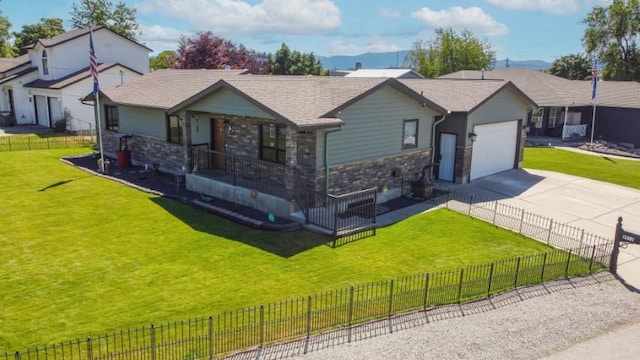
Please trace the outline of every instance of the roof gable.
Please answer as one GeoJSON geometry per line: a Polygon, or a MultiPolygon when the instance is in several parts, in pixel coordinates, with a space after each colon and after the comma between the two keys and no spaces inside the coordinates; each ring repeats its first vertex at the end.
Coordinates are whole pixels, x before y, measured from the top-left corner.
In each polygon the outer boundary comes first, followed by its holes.
{"type": "MultiPolygon", "coordinates": [[[[47,39],[39,39],[36,43],[23,47],[26,49],[34,49],[38,47],[49,48],[62,44],[87,35],[91,32],[91,28],[83,28],[81,29],[77,29],[66,32],[47,39]]],[[[127,40],[151,52],[153,50],[146,46],[136,41],[123,36],[113,31],[108,28],[103,26],[100,26],[93,29],[94,34],[99,31],[104,31],[112,33],[114,35],[127,40]]]]}

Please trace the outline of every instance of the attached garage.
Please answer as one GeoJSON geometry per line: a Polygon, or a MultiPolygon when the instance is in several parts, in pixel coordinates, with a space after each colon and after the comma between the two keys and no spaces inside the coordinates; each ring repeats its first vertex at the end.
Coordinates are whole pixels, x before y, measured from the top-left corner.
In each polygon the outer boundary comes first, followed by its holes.
{"type": "Polygon", "coordinates": [[[518,121],[508,121],[474,126],[473,131],[477,136],[475,141],[472,146],[472,155],[470,176],[470,180],[472,180],[499,172],[514,168],[517,165],[515,161],[517,152],[518,128],[518,121]]]}

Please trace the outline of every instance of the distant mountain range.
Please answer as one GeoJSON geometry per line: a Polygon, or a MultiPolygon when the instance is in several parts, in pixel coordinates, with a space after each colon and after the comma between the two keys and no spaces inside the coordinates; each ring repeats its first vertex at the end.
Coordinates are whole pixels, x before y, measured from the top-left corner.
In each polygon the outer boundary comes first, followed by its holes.
{"type": "MultiPolygon", "coordinates": [[[[363,68],[386,68],[403,67],[405,57],[408,51],[402,50],[403,51],[376,53],[366,53],[352,56],[340,55],[325,57],[327,56],[317,56],[321,62],[324,69],[354,69],[357,62],[361,63],[363,68]]],[[[547,62],[539,60],[529,60],[523,61],[509,60],[509,66],[516,68],[528,68],[538,70],[544,70],[549,68],[551,64],[547,62]]],[[[498,60],[494,68],[505,68],[507,60],[498,60]]]]}

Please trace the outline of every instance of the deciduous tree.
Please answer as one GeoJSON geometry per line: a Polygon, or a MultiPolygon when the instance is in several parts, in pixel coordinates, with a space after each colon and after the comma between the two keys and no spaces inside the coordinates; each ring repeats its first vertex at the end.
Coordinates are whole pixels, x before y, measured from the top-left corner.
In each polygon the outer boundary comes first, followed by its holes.
{"type": "Polygon", "coordinates": [[[161,52],[156,56],[151,57],[149,66],[151,70],[175,68],[176,64],[176,51],[171,50],[167,50],[161,52]]]}
{"type": "Polygon", "coordinates": [[[405,58],[405,64],[417,69],[424,77],[435,77],[461,70],[473,70],[492,69],[495,64],[495,53],[492,49],[492,45],[485,39],[476,38],[471,31],[465,29],[459,32],[454,31],[452,28],[440,28],[435,30],[436,38],[432,41],[427,42],[420,40],[416,41],[411,49],[405,58]]]}
{"type": "Polygon", "coordinates": [[[15,53],[14,47],[10,44],[10,34],[9,30],[11,26],[11,24],[7,17],[0,15],[0,57],[14,57],[15,53]]]}
{"type": "Polygon", "coordinates": [[[178,48],[176,62],[176,68],[189,69],[221,69],[227,67],[234,69],[245,69],[254,74],[269,74],[270,68],[267,54],[248,49],[242,45],[237,46],[230,41],[214,35],[211,31],[204,31],[198,33],[191,38],[183,37],[180,41],[178,48]]]}
{"type": "Polygon", "coordinates": [[[588,54],[597,58],[605,65],[601,75],[603,79],[612,80],[640,80],[640,51],[637,40],[640,32],[640,4],[638,0],[615,0],[607,6],[595,6],[583,21],[587,27],[584,33],[583,43],[588,54]]]}
{"type": "Polygon", "coordinates": [[[63,20],[59,18],[42,18],[40,23],[28,25],[23,25],[21,32],[13,32],[14,39],[14,45],[18,50],[19,54],[26,54],[25,46],[33,44],[39,39],[46,39],[64,33],[65,31],[63,24],[63,20]]]}
{"type": "Polygon", "coordinates": [[[91,26],[104,26],[119,34],[131,39],[135,39],[137,35],[140,35],[139,26],[136,20],[136,9],[132,7],[128,7],[122,1],[114,5],[111,1],[105,0],[80,0],[80,2],[72,4],[71,19],[72,28],[83,28],[91,26]]]}
{"type": "Polygon", "coordinates": [[[291,51],[287,45],[283,43],[280,49],[276,52],[274,57],[271,60],[272,73],[278,75],[322,75],[324,72],[321,63],[312,52],[308,53],[304,53],[297,51],[291,51]]]}
{"type": "Polygon", "coordinates": [[[569,55],[563,56],[553,61],[548,71],[550,74],[572,80],[587,80],[591,78],[591,71],[592,63],[586,54],[571,54],[569,55]]]}

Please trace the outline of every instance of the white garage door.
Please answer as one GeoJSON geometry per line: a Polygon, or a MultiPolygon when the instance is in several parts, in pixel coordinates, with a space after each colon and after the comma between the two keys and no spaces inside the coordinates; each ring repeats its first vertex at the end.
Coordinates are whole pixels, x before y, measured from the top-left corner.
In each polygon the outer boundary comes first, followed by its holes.
{"type": "Polygon", "coordinates": [[[473,145],[470,179],[472,180],[506,170],[514,168],[517,139],[517,121],[504,122],[474,126],[473,132],[477,134],[477,138],[473,145]]]}

